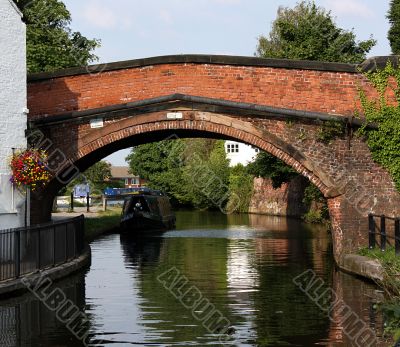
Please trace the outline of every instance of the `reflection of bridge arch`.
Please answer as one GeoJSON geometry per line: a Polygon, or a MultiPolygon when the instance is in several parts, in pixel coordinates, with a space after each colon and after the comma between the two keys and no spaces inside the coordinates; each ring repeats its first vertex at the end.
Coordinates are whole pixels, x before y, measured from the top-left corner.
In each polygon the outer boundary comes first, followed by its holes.
{"type": "MultiPolygon", "coordinates": [[[[336,259],[364,244],[367,231],[367,213],[371,211],[386,214],[400,213],[400,198],[388,173],[373,162],[367,146],[361,139],[345,135],[326,144],[317,141],[322,123],[328,120],[350,121],[357,92],[356,83],[368,86],[354,65],[270,60],[230,57],[181,56],[117,63],[101,66],[98,74],[87,74],[85,69],[75,69],[30,77],[29,98],[32,122],[78,169],[83,170],[116,150],[144,143],[162,140],[170,136],[187,137],[208,137],[238,140],[258,147],[278,157],[315,183],[327,198],[334,229],[333,238],[336,259]],[[105,126],[93,129],[89,123],[95,118],[102,118],[105,126]]],[[[33,215],[38,222],[50,218],[51,199],[62,185],[55,179],[33,203],[33,215]]],[[[358,123],[353,120],[348,129],[358,123]]]]}

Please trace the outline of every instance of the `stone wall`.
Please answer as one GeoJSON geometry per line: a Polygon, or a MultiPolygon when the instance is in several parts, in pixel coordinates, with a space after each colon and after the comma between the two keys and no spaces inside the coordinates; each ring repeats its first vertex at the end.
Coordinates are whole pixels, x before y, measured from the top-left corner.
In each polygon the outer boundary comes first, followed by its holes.
{"type": "Polygon", "coordinates": [[[271,215],[282,216],[301,217],[307,210],[307,206],[302,202],[304,195],[304,191],[308,184],[308,180],[301,176],[293,178],[289,183],[285,183],[279,188],[273,188],[271,180],[266,178],[254,178],[254,192],[250,203],[249,210],[250,213],[264,214],[271,215]]]}
{"type": "Polygon", "coordinates": [[[1,0],[0,5],[0,96],[0,137],[1,141],[0,152],[0,229],[16,227],[21,226],[24,220],[24,196],[14,189],[10,183],[10,172],[8,164],[10,158],[12,154],[13,148],[18,149],[26,148],[25,130],[27,122],[26,109],[26,41],[25,25],[21,19],[21,14],[11,0],[1,0]]]}

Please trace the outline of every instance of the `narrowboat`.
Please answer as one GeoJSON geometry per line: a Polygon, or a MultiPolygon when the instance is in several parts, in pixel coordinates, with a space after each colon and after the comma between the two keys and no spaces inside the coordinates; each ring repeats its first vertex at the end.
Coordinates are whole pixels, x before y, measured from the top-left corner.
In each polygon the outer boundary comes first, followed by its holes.
{"type": "Polygon", "coordinates": [[[176,218],[174,213],[173,213],[169,199],[166,195],[159,191],[146,189],[145,191],[140,191],[125,198],[122,213],[121,221],[120,223],[122,231],[132,233],[144,231],[164,231],[175,227],[176,218]]]}

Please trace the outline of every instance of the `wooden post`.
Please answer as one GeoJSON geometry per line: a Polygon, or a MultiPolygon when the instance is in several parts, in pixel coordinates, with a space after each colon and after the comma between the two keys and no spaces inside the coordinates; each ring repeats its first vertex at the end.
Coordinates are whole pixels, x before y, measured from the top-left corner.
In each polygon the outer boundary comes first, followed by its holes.
{"type": "Polygon", "coordinates": [[[26,227],[29,227],[31,224],[31,216],[30,212],[31,206],[31,191],[29,187],[27,187],[26,198],[26,227]]]}
{"type": "Polygon", "coordinates": [[[87,212],[90,212],[90,195],[88,191],[87,193],[86,200],[87,208],[87,212]]]}
{"type": "Polygon", "coordinates": [[[105,195],[103,193],[102,195],[102,201],[103,211],[105,212],[107,209],[107,199],[105,195]]]}
{"type": "Polygon", "coordinates": [[[70,196],[71,198],[71,202],[70,204],[71,212],[75,211],[74,210],[74,194],[75,193],[71,192],[71,196],[70,196]]]}
{"type": "Polygon", "coordinates": [[[395,253],[397,256],[400,255],[400,218],[396,218],[395,223],[395,253]]]}
{"type": "Polygon", "coordinates": [[[375,247],[375,225],[374,216],[371,214],[370,213],[368,217],[369,223],[369,249],[374,249],[375,247]]]}
{"type": "Polygon", "coordinates": [[[381,251],[385,251],[386,249],[386,224],[385,217],[383,214],[381,217],[381,251]]]}

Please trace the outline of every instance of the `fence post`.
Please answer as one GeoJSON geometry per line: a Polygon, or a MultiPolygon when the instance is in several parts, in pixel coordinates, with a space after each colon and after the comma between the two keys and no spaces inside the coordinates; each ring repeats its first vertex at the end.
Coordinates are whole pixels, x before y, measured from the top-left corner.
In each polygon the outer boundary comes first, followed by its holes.
{"type": "Polygon", "coordinates": [[[53,226],[53,266],[55,266],[56,262],[56,226],[53,226]]]}
{"type": "Polygon", "coordinates": [[[18,278],[20,277],[20,230],[16,230],[15,233],[15,239],[16,237],[15,244],[15,277],[18,278]]]}
{"type": "Polygon", "coordinates": [[[68,223],[66,223],[65,226],[65,262],[67,262],[68,258],[68,223]]]}
{"type": "Polygon", "coordinates": [[[90,212],[90,196],[88,191],[87,194],[86,198],[87,208],[87,212],[90,212]]]}
{"type": "Polygon", "coordinates": [[[103,193],[102,195],[102,201],[103,211],[105,212],[107,209],[107,199],[105,195],[103,193]]]}
{"type": "Polygon", "coordinates": [[[71,211],[72,213],[74,210],[74,195],[72,191],[71,193],[71,197],[70,195],[71,201],[70,205],[71,211]]]}
{"type": "Polygon", "coordinates": [[[396,218],[395,221],[395,254],[398,255],[400,254],[400,218],[396,218]]]}
{"type": "Polygon", "coordinates": [[[368,216],[369,226],[369,249],[374,249],[375,247],[376,240],[375,235],[375,223],[373,214],[369,214],[368,216]]]}
{"type": "Polygon", "coordinates": [[[381,251],[385,251],[386,249],[386,228],[385,217],[383,214],[381,217],[381,251]]]}
{"type": "Polygon", "coordinates": [[[40,270],[41,268],[41,228],[37,228],[37,270],[40,270]]]}

